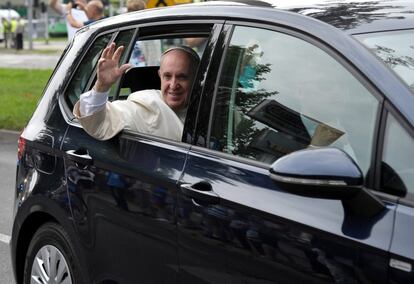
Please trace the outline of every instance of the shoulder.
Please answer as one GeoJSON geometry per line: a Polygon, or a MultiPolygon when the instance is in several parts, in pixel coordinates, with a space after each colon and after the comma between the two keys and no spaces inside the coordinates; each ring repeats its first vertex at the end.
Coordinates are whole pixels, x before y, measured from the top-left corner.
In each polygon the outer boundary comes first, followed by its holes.
{"type": "Polygon", "coordinates": [[[82,10],[74,8],[72,8],[71,12],[73,17],[77,20],[85,22],[86,21],[88,21],[88,19],[85,12],[82,10]]]}
{"type": "Polygon", "coordinates": [[[162,101],[161,93],[160,90],[156,90],[155,89],[151,90],[146,90],[135,92],[129,95],[127,100],[129,101],[138,102],[149,101],[147,102],[156,101],[162,101]]]}

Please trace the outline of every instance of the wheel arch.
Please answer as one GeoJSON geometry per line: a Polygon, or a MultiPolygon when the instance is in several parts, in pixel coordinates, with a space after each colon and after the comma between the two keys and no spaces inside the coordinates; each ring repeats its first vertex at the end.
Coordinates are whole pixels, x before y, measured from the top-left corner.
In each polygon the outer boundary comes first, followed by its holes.
{"type": "Polygon", "coordinates": [[[34,212],[26,218],[22,225],[17,238],[16,245],[16,256],[14,260],[15,264],[15,278],[17,284],[22,284],[23,282],[24,268],[26,255],[30,242],[38,228],[39,228],[44,224],[48,222],[53,222],[59,224],[58,220],[51,215],[45,212],[37,211],[39,212],[34,212]]]}

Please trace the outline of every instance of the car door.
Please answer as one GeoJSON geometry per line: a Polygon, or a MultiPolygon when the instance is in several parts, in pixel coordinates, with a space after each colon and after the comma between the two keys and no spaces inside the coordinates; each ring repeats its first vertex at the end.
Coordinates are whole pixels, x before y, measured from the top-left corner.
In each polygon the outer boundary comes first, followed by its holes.
{"type": "Polygon", "coordinates": [[[413,200],[414,194],[414,151],[413,153],[414,141],[413,130],[412,126],[401,117],[396,109],[387,104],[387,111],[384,112],[383,142],[379,151],[381,159],[379,159],[379,173],[378,186],[380,191],[395,196],[396,214],[392,242],[390,249],[391,258],[389,263],[390,269],[390,283],[411,283],[414,278],[413,266],[414,264],[414,252],[411,239],[414,222],[413,200]]]}
{"type": "MultiPolygon", "coordinates": [[[[74,224],[88,258],[88,262],[94,264],[91,268],[91,277],[95,283],[134,283],[139,279],[146,283],[153,283],[169,281],[175,284],[177,272],[176,229],[174,223],[173,207],[175,196],[175,184],[184,162],[186,148],[171,146],[169,142],[152,138],[123,134],[106,141],[99,141],[88,135],[75,120],[68,128],[62,148],[66,152],[65,163],[68,190],[74,224]]],[[[104,34],[96,38],[81,63],[66,92],[67,98],[66,103],[75,103],[81,92],[93,85],[96,64],[101,52],[106,45],[113,40],[119,45],[130,46],[137,30],[133,28],[104,34]]],[[[110,99],[114,100],[119,96],[115,85],[110,94],[110,99]]],[[[125,52],[125,59],[129,53],[125,52]]]]}
{"type": "MultiPolygon", "coordinates": [[[[108,141],[98,141],[87,134],[75,121],[69,126],[62,149],[66,154],[65,165],[68,178],[68,189],[74,222],[90,261],[95,264],[91,272],[96,283],[114,282],[119,283],[135,283],[139,281],[145,283],[178,283],[179,262],[177,247],[176,215],[177,181],[181,175],[190,144],[145,134],[125,131],[108,141]]],[[[94,82],[96,61],[90,58],[98,58],[103,46],[114,40],[118,46],[123,44],[126,48],[122,61],[131,63],[133,67],[114,86],[109,93],[110,100],[124,100],[134,91],[151,88],[160,88],[159,81],[150,78],[156,76],[162,52],[172,46],[185,44],[186,40],[197,38],[206,43],[211,32],[221,27],[210,23],[196,25],[193,20],[187,24],[182,20],[141,26],[137,29],[133,28],[124,28],[113,33],[108,33],[97,38],[81,66],[92,66],[88,74],[92,74],[90,78],[83,74],[75,75],[73,80],[79,79],[69,86],[67,101],[74,104],[82,90],[90,88],[94,82]]],[[[199,45],[193,48],[202,56],[205,45],[199,45]]],[[[194,93],[201,88],[195,82],[194,93]]]]}
{"type": "MultiPolygon", "coordinates": [[[[207,79],[213,86],[206,86],[193,142],[180,183],[181,187],[178,202],[178,225],[180,249],[194,259],[187,271],[191,272],[195,283],[353,283],[362,282],[387,283],[388,251],[391,241],[395,204],[370,193],[373,157],[382,98],[353,69],[321,43],[299,33],[269,26],[258,27],[239,24],[225,29],[229,38],[222,61],[207,79]],[[310,148],[336,148],[354,161],[365,178],[364,199],[359,205],[358,200],[342,201],[338,198],[290,193],[275,184],[269,171],[273,163],[287,154],[310,148]],[[210,268],[218,263],[223,266],[221,273],[211,273],[210,268]]],[[[296,189],[300,191],[302,186],[296,185],[296,189]]],[[[332,162],[332,169],[338,165],[332,162]]]]}

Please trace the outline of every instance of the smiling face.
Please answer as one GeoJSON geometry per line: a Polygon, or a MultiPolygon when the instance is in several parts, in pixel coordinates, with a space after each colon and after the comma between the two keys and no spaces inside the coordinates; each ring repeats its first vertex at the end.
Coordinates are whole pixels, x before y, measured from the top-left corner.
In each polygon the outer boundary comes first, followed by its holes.
{"type": "Polygon", "coordinates": [[[161,92],[166,103],[170,108],[176,112],[186,107],[194,73],[191,67],[189,55],[185,52],[180,50],[173,50],[163,55],[161,62],[160,68],[158,72],[161,80],[161,92]]]}

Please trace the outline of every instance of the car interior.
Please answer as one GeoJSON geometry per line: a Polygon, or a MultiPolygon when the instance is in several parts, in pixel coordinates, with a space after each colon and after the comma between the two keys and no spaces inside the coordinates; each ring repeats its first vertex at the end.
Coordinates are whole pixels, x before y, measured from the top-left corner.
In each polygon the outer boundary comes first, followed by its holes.
{"type": "Polygon", "coordinates": [[[128,94],[138,91],[149,89],[160,89],[160,79],[158,75],[158,71],[159,67],[157,66],[147,66],[143,67],[133,67],[126,72],[123,77],[121,83],[121,94],[118,99],[126,99],[128,94]],[[139,80],[136,79],[139,78],[139,80]]]}

